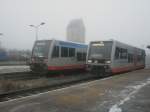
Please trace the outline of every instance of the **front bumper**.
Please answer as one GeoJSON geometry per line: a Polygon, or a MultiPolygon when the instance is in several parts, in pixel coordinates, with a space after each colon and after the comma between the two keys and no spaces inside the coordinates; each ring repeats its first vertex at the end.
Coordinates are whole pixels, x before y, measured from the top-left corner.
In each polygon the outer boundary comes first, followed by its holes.
{"type": "Polygon", "coordinates": [[[31,64],[30,65],[30,69],[35,72],[43,72],[48,71],[48,66],[46,64],[42,63],[33,63],[31,64]]]}
{"type": "Polygon", "coordinates": [[[87,64],[86,69],[88,71],[100,71],[107,72],[111,72],[111,69],[110,64],[97,64],[93,63],[95,64],[87,64]]]}

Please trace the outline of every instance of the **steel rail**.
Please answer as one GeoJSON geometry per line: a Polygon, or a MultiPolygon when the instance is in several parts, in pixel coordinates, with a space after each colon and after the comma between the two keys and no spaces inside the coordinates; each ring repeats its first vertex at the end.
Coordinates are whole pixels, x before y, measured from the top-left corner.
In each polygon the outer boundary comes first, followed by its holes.
{"type": "Polygon", "coordinates": [[[15,72],[11,73],[1,73],[0,76],[0,80],[22,80],[31,79],[38,78],[43,76],[45,76],[41,74],[37,74],[29,72],[15,72]]]}
{"type": "Polygon", "coordinates": [[[1,94],[0,95],[0,102],[7,101],[9,100],[18,98],[33,95],[31,94],[36,94],[45,92],[57,89],[66,87],[77,84],[90,81],[95,80],[101,77],[98,76],[96,75],[91,76],[93,75],[89,76],[91,77],[86,77],[75,80],[71,80],[65,81],[60,83],[60,82],[45,86],[44,86],[33,88],[24,89],[10,92],[5,93],[1,94]]]}

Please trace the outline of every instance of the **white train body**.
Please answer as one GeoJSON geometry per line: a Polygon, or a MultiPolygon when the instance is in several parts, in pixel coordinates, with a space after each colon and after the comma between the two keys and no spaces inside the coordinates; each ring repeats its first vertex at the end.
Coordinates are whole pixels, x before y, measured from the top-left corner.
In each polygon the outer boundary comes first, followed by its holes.
{"type": "Polygon", "coordinates": [[[97,71],[104,72],[109,72],[113,74],[129,71],[137,69],[141,69],[145,67],[145,51],[139,48],[134,47],[117,41],[94,41],[90,43],[88,50],[87,56],[87,60],[86,62],[88,66],[88,69],[92,71],[99,72],[97,71]]]}
{"type": "Polygon", "coordinates": [[[30,64],[30,67],[32,71],[40,72],[55,71],[65,70],[78,69],[85,69],[86,65],[86,61],[87,45],[83,44],[70,42],[57,40],[40,40],[35,42],[32,52],[32,56],[30,64]]]}

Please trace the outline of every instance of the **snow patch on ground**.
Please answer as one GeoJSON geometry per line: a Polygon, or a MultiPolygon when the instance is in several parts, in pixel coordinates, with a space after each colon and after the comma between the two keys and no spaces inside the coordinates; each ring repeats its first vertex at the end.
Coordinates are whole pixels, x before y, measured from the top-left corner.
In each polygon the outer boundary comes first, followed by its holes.
{"type": "Polygon", "coordinates": [[[113,105],[109,111],[110,112],[122,112],[121,107],[120,109],[118,105],[113,105]]]}
{"type": "Polygon", "coordinates": [[[6,73],[19,72],[23,72],[30,71],[30,70],[29,66],[0,66],[0,73],[6,73]]]}
{"type": "MultiPolygon", "coordinates": [[[[141,83],[137,85],[131,86],[129,86],[126,88],[130,90],[131,89],[133,90],[128,94],[125,96],[125,93],[123,93],[124,98],[110,108],[109,112],[122,112],[122,110],[120,106],[124,104],[126,102],[130,100],[132,96],[133,97],[136,93],[138,93],[139,90],[143,87],[149,84],[150,84],[150,79],[146,80],[146,81],[141,83]]],[[[126,92],[125,90],[124,92],[126,92]]]]}

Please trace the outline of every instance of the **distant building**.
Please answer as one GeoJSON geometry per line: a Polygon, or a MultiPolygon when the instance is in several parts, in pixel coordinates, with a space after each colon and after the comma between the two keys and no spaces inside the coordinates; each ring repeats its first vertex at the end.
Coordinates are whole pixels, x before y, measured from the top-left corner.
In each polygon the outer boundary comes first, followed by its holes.
{"type": "Polygon", "coordinates": [[[6,50],[4,48],[0,48],[0,61],[5,61],[9,58],[8,57],[6,50]]]}
{"type": "Polygon", "coordinates": [[[82,19],[76,19],[74,20],[73,20],[68,24],[67,29],[67,40],[70,41],[76,42],[85,43],[85,27],[83,22],[82,19]]]}

